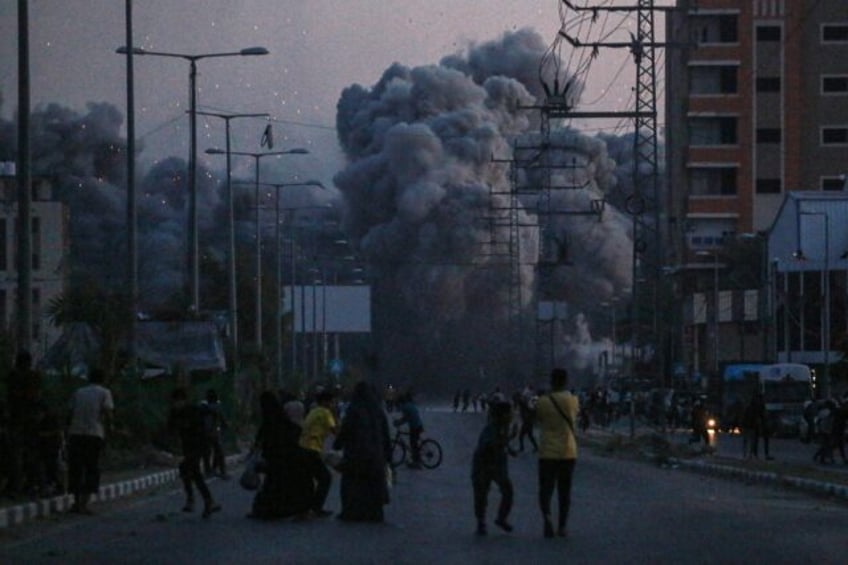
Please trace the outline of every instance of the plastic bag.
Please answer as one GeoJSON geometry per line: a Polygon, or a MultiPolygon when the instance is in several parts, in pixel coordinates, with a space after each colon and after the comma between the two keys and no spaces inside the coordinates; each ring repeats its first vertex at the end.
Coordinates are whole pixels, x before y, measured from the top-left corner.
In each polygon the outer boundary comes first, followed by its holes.
{"type": "Polygon", "coordinates": [[[247,458],[244,469],[239,480],[240,487],[250,491],[256,491],[261,485],[261,480],[260,469],[263,462],[261,455],[258,451],[252,451],[247,458]]]}

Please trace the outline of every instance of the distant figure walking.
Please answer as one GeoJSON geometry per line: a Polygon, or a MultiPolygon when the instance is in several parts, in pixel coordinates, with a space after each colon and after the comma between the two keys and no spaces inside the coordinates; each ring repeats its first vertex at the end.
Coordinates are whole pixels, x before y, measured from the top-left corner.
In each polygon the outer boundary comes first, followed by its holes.
{"type": "Polygon", "coordinates": [[[517,398],[521,422],[518,439],[519,445],[519,451],[524,451],[524,439],[527,438],[533,448],[533,452],[538,452],[538,445],[534,436],[534,430],[536,417],[536,413],[535,409],[537,400],[536,396],[532,389],[528,389],[517,398]]]}
{"type": "Polygon", "coordinates": [[[579,409],[579,400],[567,390],[568,372],[562,368],[556,368],[551,371],[550,380],[551,392],[540,397],[536,405],[537,420],[541,434],[539,445],[538,477],[539,483],[539,503],[544,522],[544,538],[552,538],[554,534],[551,510],[551,499],[555,488],[558,494],[558,521],[557,536],[567,537],[567,523],[569,515],[573,474],[577,459],[577,445],[575,429],[575,422],[579,409]]]}
{"type": "Polygon", "coordinates": [[[100,474],[99,462],[105,438],[105,431],[108,426],[114,405],[110,390],[102,385],[104,375],[100,369],[93,369],[90,374],[88,383],[76,391],[72,397],[70,423],[68,430],[68,465],[69,489],[74,497],[74,502],[70,510],[77,513],[90,514],[89,504],[91,496],[99,490],[100,474]]]}
{"type": "Polygon", "coordinates": [[[379,396],[373,386],[361,380],[355,387],[333,447],[342,451],[343,455],[339,468],[342,474],[340,489],[342,508],[339,519],[346,521],[382,522],[384,518],[384,505],[390,501],[386,476],[387,463],[390,459],[391,449],[388,420],[382,408],[379,396]]]}
{"type": "Polygon", "coordinates": [[[207,448],[203,458],[203,468],[206,475],[217,474],[220,478],[229,479],[226,469],[226,460],[222,445],[222,434],[226,426],[226,421],[223,415],[223,409],[217,393],[214,389],[207,389],[205,400],[200,404],[204,410],[204,426],[207,438],[207,448]]]}

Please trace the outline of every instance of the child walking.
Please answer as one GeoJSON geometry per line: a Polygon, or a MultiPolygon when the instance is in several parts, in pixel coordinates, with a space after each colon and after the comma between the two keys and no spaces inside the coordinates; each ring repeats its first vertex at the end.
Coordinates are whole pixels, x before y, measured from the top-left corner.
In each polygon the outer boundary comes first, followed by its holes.
{"type": "Polygon", "coordinates": [[[510,402],[497,402],[490,405],[488,422],[481,433],[473,456],[472,469],[472,482],[474,494],[474,509],[477,522],[477,534],[482,536],[487,534],[486,514],[489,489],[492,481],[499,487],[501,497],[495,524],[506,532],[510,532],[514,529],[507,520],[513,504],[513,488],[508,471],[508,455],[514,456],[515,452],[509,447],[512,412],[510,402]]]}

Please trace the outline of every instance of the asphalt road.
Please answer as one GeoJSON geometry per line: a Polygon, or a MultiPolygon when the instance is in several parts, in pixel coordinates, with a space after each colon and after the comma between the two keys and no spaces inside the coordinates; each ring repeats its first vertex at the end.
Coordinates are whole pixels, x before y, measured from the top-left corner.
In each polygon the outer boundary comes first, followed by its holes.
{"type": "MultiPolygon", "coordinates": [[[[509,535],[492,527],[485,538],[475,536],[470,481],[470,457],[484,418],[482,414],[457,414],[447,411],[425,411],[424,418],[428,433],[442,442],[446,457],[439,470],[399,472],[385,524],[348,524],[330,518],[305,522],[259,523],[245,518],[252,496],[234,482],[215,481],[210,486],[225,508],[209,520],[179,512],[183,496],[174,488],[100,506],[95,517],[64,516],[0,533],[0,563],[241,563],[377,564],[429,563],[706,563],[845,563],[848,559],[848,505],[768,485],[755,485],[602,456],[583,448],[575,474],[570,539],[544,539],[536,499],[534,455],[525,452],[509,462],[516,491],[516,504],[511,518],[516,530],[509,535]]],[[[338,483],[335,479],[328,507],[338,511],[338,483]]],[[[499,495],[493,490],[489,505],[493,513],[499,495]]]]}

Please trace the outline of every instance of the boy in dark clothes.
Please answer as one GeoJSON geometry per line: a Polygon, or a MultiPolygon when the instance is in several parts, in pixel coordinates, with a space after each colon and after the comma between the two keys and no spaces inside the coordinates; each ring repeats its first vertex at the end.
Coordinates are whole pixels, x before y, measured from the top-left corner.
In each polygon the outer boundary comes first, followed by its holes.
{"type": "Polygon", "coordinates": [[[513,488],[508,472],[508,454],[513,456],[517,454],[509,447],[511,415],[511,405],[507,402],[496,402],[490,406],[488,422],[481,434],[473,456],[472,469],[472,482],[474,493],[474,509],[477,522],[477,535],[486,535],[486,511],[490,484],[494,482],[500,490],[501,499],[495,524],[506,532],[511,532],[513,528],[507,520],[513,501],[513,488]]]}
{"type": "Polygon", "coordinates": [[[183,512],[192,512],[194,508],[194,485],[204,500],[203,518],[208,518],[213,513],[221,510],[220,506],[214,501],[201,473],[200,462],[208,447],[204,423],[204,412],[201,406],[189,403],[186,391],[180,387],[172,392],[172,406],[169,417],[169,427],[179,433],[182,445],[183,459],[178,467],[186,495],[186,502],[183,508],[183,512]]]}

